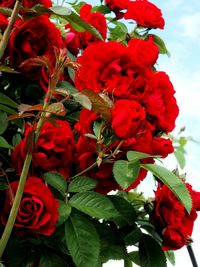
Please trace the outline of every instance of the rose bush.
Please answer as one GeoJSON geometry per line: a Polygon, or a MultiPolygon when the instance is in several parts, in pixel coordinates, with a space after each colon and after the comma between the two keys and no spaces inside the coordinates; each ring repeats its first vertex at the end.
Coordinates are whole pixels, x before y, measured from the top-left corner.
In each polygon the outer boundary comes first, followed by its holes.
{"type": "Polygon", "coordinates": [[[93,6],[87,3],[75,1],[67,6],[57,6],[49,0],[16,1],[8,0],[0,1],[0,99],[0,232],[2,236],[0,240],[0,259],[4,267],[40,266],[57,267],[102,267],[104,263],[110,260],[124,260],[124,266],[131,266],[135,263],[141,266],[153,266],[166,267],[166,258],[168,254],[173,262],[173,252],[163,253],[167,250],[175,250],[191,243],[194,222],[200,209],[200,194],[176,174],[163,167],[162,160],[174,151],[181,169],[184,167],[184,149],[187,139],[182,136],[174,137],[172,133],[179,111],[175,96],[175,90],[167,74],[157,68],[160,53],[170,55],[163,40],[155,34],[151,34],[151,29],[163,29],[165,22],[160,9],[147,0],[107,0],[99,6],[93,6]],[[152,173],[156,189],[155,198],[147,199],[137,187],[145,178],[148,172],[152,173]],[[134,246],[134,252],[129,250],[134,246]]]}

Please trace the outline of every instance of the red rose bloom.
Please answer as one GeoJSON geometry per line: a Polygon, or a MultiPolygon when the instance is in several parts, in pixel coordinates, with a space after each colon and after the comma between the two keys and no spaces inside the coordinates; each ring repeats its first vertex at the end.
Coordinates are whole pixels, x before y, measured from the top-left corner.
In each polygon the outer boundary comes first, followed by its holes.
{"type": "Polygon", "coordinates": [[[125,100],[120,100],[116,101],[113,109],[112,110],[112,119],[111,126],[117,136],[123,139],[134,137],[139,133],[144,122],[146,115],[143,107],[137,102],[133,100],[127,100],[123,99],[125,100]]]}
{"type": "Polygon", "coordinates": [[[0,32],[5,30],[8,24],[8,20],[7,19],[4,15],[0,14],[0,32]]]}
{"type": "MultiPolygon", "coordinates": [[[[28,233],[32,234],[32,233],[45,235],[50,236],[55,230],[55,225],[58,218],[58,210],[59,202],[55,199],[53,195],[49,189],[39,178],[33,177],[29,177],[26,182],[22,198],[14,226],[15,231],[18,235],[22,235],[28,233]]],[[[6,192],[5,202],[3,210],[1,213],[0,218],[3,225],[7,225],[6,224],[12,204],[12,200],[10,198],[10,189],[13,193],[15,195],[17,189],[18,183],[17,181],[10,183],[10,188],[6,192]]]]}
{"type": "Polygon", "coordinates": [[[75,77],[75,81],[76,87],[80,90],[87,88],[97,92],[108,92],[111,97],[138,99],[142,97],[145,90],[148,77],[149,71],[146,67],[140,64],[139,65],[134,61],[135,53],[133,49],[117,42],[112,41],[106,43],[102,42],[97,44],[90,45],[83,53],[83,55],[78,58],[78,62],[81,66],[75,77]]]}
{"type": "Polygon", "coordinates": [[[146,111],[149,123],[151,124],[152,130],[167,132],[169,132],[173,130],[175,126],[175,121],[178,115],[179,111],[176,101],[175,96],[174,98],[175,91],[171,82],[168,76],[165,72],[152,72],[152,78],[149,82],[144,95],[141,100],[141,104],[145,107],[145,111],[146,111]]]}
{"type": "Polygon", "coordinates": [[[115,13],[116,17],[115,19],[119,19],[123,17],[124,13],[120,11],[126,9],[127,9],[128,3],[131,1],[127,0],[105,0],[105,4],[109,7],[109,9],[115,13]]]}
{"type": "MultiPolygon", "coordinates": [[[[70,29],[66,36],[66,40],[67,46],[68,49],[75,54],[79,53],[78,52],[78,49],[84,49],[89,45],[92,43],[101,42],[101,40],[94,36],[94,35],[87,31],[83,32],[76,32],[70,24],[66,24],[66,29],[70,29]]],[[[107,30],[107,26],[105,17],[102,13],[95,11],[97,12],[91,12],[92,6],[88,4],[84,4],[80,9],[80,16],[83,20],[87,22],[93,26],[99,31],[105,41],[106,38],[107,30]]]]}
{"type": "MultiPolygon", "coordinates": [[[[16,69],[18,69],[20,64],[25,60],[34,57],[41,56],[45,56],[53,63],[55,60],[54,47],[61,48],[63,47],[63,43],[62,38],[60,32],[56,27],[49,19],[46,15],[39,15],[41,16],[34,17],[29,20],[23,22],[18,24],[14,29],[11,35],[7,52],[8,53],[10,65],[16,69]]],[[[34,66],[27,67],[27,64],[26,67],[21,69],[22,73],[26,76],[30,78],[31,80],[39,82],[43,87],[44,90],[48,82],[48,75],[46,69],[39,67],[32,67],[34,66]]]]}
{"type": "Polygon", "coordinates": [[[135,56],[134,60],[138,63],[136,64],[141,64],[147,67],[152,67],[156,62],[158,58],[159,52],[158,46],[154,43],[153,38],[152,36],[149,36],[148,40],[137,39],[137,38],[132,39],[128,42],[128,46],[132,48],[135,56]]]}
{"type": "Polygon", "coordinates": [[[167,156],[169,154],[174,152],[174,148],[170,139],[166,139],[161,137],[153,137],[151,145],[152,147],[152,154],[155,155],[162,155],[163,158],[167,156]]]}
{"type": "MultiPolygon", "coordinates": [[[[22,6],[26,8],[30,8],[38,4],[42,5],[48,8],[52,6],[52,4],[51,0],[22,0],[22,6]]],[[[0,0],[0,6],[6,7],[9,8],[13,8],[15,4],[16,1],[14,0],[0,0]]]]}
{"type": "MultiPolygon", "coordinates": [[[[155,193],[155,207],[153,211],[150,216],[152,222],[158,230],[162,235],[163,241],[162,246],[163,250],[175,250],[180,248],[186,244],[188,237],[192,235],[193,228],[194,222],[197,217],[196,208],[196,204],[193,203],[193,207],[189,215],[183,206],[176,197],[166,185],[158,187],[155,193]]],[[[187,187],[191,195],[192,199],[196,197],[193,195],[193,191],[190,185],[186,184],[187,187]]]]}
{"type": "Polygon", "coordinates": [[[128,6],[127,11],[124,16],[125,19],[131,19],[135,20],[138,25],[141,26],[149,28],[158,28],[163,29],[165,24],[165,22],[162,16],[161,10],[156,6],[150,2],[146,0],[138,0],[134,1],[130,1],[128,6]]]}
{"type": "MultiPolygon", "coordinates": [[[[72,170],[70,170],[72,163],[73,152],[75,144],[74,143],[74,139],[72,131],[67,121],[55,120],[56,125],[55,126],[49,122],[44,123],[41,129],[39,137],[34,147],[32,165],[30,172],[34,174],[43,172],[54,171],[61,173],[64,177],[68,178],[72,170]]],[[[29,132],[33,129],[29,125],[26,129],[24,138],[15,148],[12,154],[13,165],[18,173],[21,172],[26,153],[27,139],[29,132]]]]}

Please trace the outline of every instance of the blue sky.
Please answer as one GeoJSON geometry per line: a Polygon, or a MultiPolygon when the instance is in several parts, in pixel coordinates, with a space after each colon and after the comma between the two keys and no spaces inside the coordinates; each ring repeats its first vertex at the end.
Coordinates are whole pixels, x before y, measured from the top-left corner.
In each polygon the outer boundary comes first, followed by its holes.
{"type": "MultiPolygon", "coordinates": [[[[200,191],[200,174],[199,170],[200,148],[200,64],[200,4],[199,0],[192,0],[188,1],[184,0],[169,0],[165,1],[159,0],[152,0],[151,2],[155,4],[161,9],[166,22],[165,31],[157,30],[153,32],[162,37],[166,44],[171,55],[170,59],[166,56],[161,55],[159,59],[157,68],[167,72],[176,90],[176,96],[180,110],[179,118],[177,120],[177,130],[184,126],[186,127],[185,136],[191,136],[199,143],[189,142],[186,146],[187,153],[186,160],[186,167],[183,171],[187,173],[187,180],[192,184],[195,189],[200,191]]],[[[200,213],[199,218],[196,222],[193,234],[194,243],[193,247],[198,261],[200,265],[200,254],[198,253],[200,249],[200,236],[199,232],[200,222],[200,213]]],[[[189,257],[185,248],[184,248],[176,252],[177,257],[176,266],[177,267],[187,266],[188,267],[192,266],[190,262],[189,257]]],[[[166,160],[166,166],[171,170],[176,167],[176,160],[172,157],[166,160]]],[[[148,178],[140,188],[148,193],[152,191],[151,184],[148,178]]],[[[115,261],[105,264],[105,267],[122,267],[124,263],[115,261]]],[[[101,1],[89,0],[88,3],[98,3],[101,1]]]]}

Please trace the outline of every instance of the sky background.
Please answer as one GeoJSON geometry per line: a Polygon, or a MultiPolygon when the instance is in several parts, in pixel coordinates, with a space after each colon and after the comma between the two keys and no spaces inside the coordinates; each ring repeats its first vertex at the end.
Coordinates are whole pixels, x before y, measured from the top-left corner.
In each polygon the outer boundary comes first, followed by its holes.
{"type": "MultiPolygon", "coordinates": [[[[200,0],[192,0],[188,1],[184,0],[169,0],[165,1],[159,0],[152,0],[151,2],[158,6],[162,11],[166,23],[164,31],[159,30],[153,31],[164,40],[171,55],[170,58],[164,55],[161,55],[158,61],[157,69],[164,71],[168,74],[173,84],[176,91],[176,98],[180,109],[180,113],[176,123],[177,132],[182,126],[186,127],[184,135],[187,136],[192,136],[196,142],[189,142],[186,146],[187,155],[186,156],[186,166],[184,170],[187,175],[187,181],[192,184],[195,190],[200,191],[200,174],[199,170],[200,148],[200,62],[200,0]]],[[[200,230],[200,213],[199,215],[199,219],[196,220],[193,235],[193,247],[197,260],[200,266],[200,230]]],[[[186,248],[183,248],[175,252],[176,258],[176,267],[184,267],[182,266],[192,267],[186,248]]],[[[153,195],[153,185],[151,177],[149,177],[140,185],[140,190],[145,192],[146,195],[153,195]]],[[[172,170],[178,165],[172,155],[165,162],[165,166],[172,170]]],[[[106,267],[123,267],[123,261],[110,261],[103,266],[106,267]]],[[[87,2],[92,4],[99,3],[97,0],[88,0],[87,2]]]]}

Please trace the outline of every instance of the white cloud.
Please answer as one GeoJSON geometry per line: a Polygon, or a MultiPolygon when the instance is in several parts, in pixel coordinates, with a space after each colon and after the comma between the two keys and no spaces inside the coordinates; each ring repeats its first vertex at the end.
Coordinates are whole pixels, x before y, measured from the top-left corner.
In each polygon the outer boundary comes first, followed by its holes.
{"type": "Polygon", "coordinates": [[[178,23],[178,24],[180,27],[181,33],[183,36],[188,38],[194,41],[200,40],[200,12],[199,12],[188,15],[181,17],[178,23]]]}

